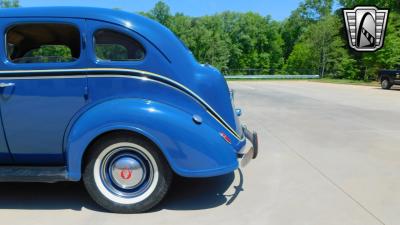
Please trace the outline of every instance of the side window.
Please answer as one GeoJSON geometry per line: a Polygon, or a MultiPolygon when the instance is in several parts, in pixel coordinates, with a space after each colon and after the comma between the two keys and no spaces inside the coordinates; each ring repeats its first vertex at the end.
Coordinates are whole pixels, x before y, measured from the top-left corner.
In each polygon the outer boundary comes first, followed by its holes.
{"type": "Polygon", "coordinates": [[[98,30],[94,35],[95,49],[96,57],[101,60],[114,61],[133,61],[142,60],[145,55],[145,51],[143,46],[139,42],[128,36],[124,34],[115,31],[109,30],[98,30]]]}
{"type": "Polygon", "coordinates": [[[25,63],[51,63],[72,62],[77,60],[80,56],[80,33],[78,29],[72,25],[64,24],[38,23],[36,24],[21,24],[11,27],[6,34],[7,54],[8,57],[11,62],[20,64],[25,63]]]}

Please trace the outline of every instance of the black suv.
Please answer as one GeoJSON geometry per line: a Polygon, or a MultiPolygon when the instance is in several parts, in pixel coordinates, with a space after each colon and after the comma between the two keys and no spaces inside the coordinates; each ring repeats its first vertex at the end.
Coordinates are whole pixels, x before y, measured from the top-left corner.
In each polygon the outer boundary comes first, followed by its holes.
{"type": "Polygon", "coordinates": [[[381,84],[382,89],[389,89],[394,85],[400,85],[400,65],[397,66],[398,69],[396,70],[380,70],[378,80],[381,84]]]}

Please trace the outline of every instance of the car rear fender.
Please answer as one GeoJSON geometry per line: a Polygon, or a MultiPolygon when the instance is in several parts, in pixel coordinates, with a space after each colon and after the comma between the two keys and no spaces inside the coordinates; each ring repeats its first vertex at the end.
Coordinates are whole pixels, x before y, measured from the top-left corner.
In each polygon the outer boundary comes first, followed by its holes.
{"type": "Polygon", "coordinates": [[[236,152],[233,146],[223,139],[218,131],[208,124],[207,118],[204,118],[201,124],[194,123],[192,115],[182,110],[169,105],[153,101],[141,99],[116,99],[101,103],[95,106],[84,113],[74,122],[66,139],[66,155],[69,179],[78,181],[81,177],[82,158],[93,140],[105,133],[112,131],[124,130],[138,133],[148,138],[157,145],[169,163],[174,172],[182,176],[191,177],[204,177],[220,175],[230,172],[238,167],[236,152]]]}

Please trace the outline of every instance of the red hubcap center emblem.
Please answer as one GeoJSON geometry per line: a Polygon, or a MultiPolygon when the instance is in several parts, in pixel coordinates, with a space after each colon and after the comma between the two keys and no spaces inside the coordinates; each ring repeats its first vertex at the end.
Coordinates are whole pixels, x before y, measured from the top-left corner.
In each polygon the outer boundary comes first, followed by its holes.
{"type": "Polygon", "coordinates": [[[120,174],[121,178],[127,180],[131,178],[132,176],[132,171],[130,169],[126,168],[125,168],[121,170],[120,174]]]}

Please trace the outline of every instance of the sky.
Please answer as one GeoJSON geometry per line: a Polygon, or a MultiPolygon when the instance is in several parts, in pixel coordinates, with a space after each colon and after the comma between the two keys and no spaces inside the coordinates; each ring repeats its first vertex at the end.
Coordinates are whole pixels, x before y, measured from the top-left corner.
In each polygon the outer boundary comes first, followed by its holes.
{"type": "MultiPolygon", "coordinates": [[[[190,16],[198,16],[209,15],[224,11],[246,12],[250,11],[259,13],[264,16],[269,15],[276,20],[282,20],[289,16],[292,11],[297,8],[301,0],[163,0],[170,6],[172,13],[181,12],[190,16]]],[[[151,10],[158,0],[20,0],[21,6],[25,7],[48,6],[87,6],[107,8],[119,8],[128,11],[134,12],[151,10]]]]}

